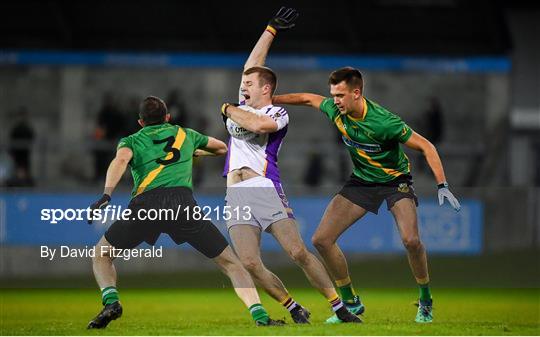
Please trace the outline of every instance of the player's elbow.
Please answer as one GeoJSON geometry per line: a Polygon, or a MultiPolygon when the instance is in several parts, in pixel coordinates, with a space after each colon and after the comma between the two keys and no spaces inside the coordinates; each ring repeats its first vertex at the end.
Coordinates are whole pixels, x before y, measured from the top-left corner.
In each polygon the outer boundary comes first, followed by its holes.
{"type": "Polygon", "coordinates": [[[263,121],[258,121],[254,123],[253,124],[250,131],[251,131],[258,134],[265,134],[275,132],[279,129],[277,123],[272,120],[271,121],[265,120],[261,120],[263,121]]]}
{"type": "Polygon", "coordinates": [[[129,158],[125,156],[117,156],[112,160],[116,163],[123,166],[127,166],[128,165],[131,158],[129,158]]]}
{"type": "Polygon", "coordinates": [[[217,156],[225,155],[227,153],[228,149],[226,145],[223,145],[225,146],[215,149],[210,149],[212,150],[208,151],[217,156]]]}
{"type": "Polygon", "coordinates": [[[225,155],[228,151],[227,145],[223,144],[224,145],[223,147],[219,149],[214,152],[216,155],[225,155]]]}
{"type": "Polygon", "coordinates": [[[263,125],[259,126],[254,127],[252,131],[257,134],[264,134],[271,133],[276,131],[276,129],[272,127],[268,127],[263,125]]]}
{"type": "Polygon", "coordinates": [[[271,133],[276,131],[272,128],[269,128],[262,126],[261,127],[257,127],[253,129],[253,132],[257,134],[266,134],[271,133]]]}
{"type": "Polygon", "coordinates": [[[301,95],[301,101],[303,105],[313,106],[315,99],[314,95],[308,94],[305,94],[301,95]]]}
{"type": "Polygon", "coordinates": [[[432,154],[436,154],[437,152],[437,150],[434,144],[427,140],[422,145],[422,151],[426,156],[432,154]]]}
{"type": "Polygon", "coordinates": [[[130,149],[126,148],[120,148],[116,153],[115,157],[112,162],[114,162],[121,165],[128,165],[133,156],[133,152],[130,149]]]}
{"type": "Polygon", "coordinates": [[[226,154],[228,150],[227,145],[223,142],[219,140],[212,137],[210,137],[209,140],[207,147],[204,149],[216,155],[222,155],[226,154]]]}

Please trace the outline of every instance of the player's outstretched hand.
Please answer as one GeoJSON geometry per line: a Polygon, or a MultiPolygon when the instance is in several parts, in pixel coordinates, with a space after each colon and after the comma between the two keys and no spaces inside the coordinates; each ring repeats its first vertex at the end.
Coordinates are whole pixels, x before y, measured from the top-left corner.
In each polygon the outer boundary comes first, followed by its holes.
{"type": "Polygon", "coordinates": [[[446,184],[443,184],[439,185],[438,192],[439,205],[442,206],[444,202],[445,197],[454,209],[457,213],[459,211],[461,207],[459,202],[456,197],[452,194],[448,188],[448,184],[444,183],[446,184]]]}
{"type": "Polygon", "coordinates": [[[101,209],[107,206],[111,199],[110,195],[106,194],[102,194],[104,195],[98,200],[92,204],[90,206],[90,216],[88,219],[88,224],[92,224],[93,220],[93,211],[96,209],[101,209]]]}
{"type": "Polygon", "coordinates": [[[285,30],[293,28],[295,25],[294,21],[298,18],[299,14],[295,9],[291,8],[281,7],[274,17],[269,21],[268,25],[272,27],[277,31],[285,30]]]}

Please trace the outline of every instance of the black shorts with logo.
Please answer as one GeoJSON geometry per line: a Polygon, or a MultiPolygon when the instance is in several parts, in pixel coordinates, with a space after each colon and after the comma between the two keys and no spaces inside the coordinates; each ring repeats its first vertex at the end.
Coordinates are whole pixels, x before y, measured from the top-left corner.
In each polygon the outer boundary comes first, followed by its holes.
{"type": "Polygon", "coordinates": [[[188,243],[208,258],[213,258],[221,254],[228,245],[227,241],[212,222],[205,220],[193,220],[193,214],[186,214],[187,211],[191,212],[197,204],[190,189],[185,187],[163,187],[153,189],[143,193],[132,199],[128,207],[132,211],[130,220],[119,220],[113,223],[105,233],[106,240],[114,247],[120,249],[133,249],[144,241],[153,246],[162,232],[168,234],[176,244],[188,243]],[[169,214],[167,220],[148,220],[132,219],[138,217],[138,213],[142,208],[144,216],[150,215],[155,216],[154,210],[172,210],[173,215],[169,214]],[[175,220],[177,209],[181,210],[175,220]]]}
{"type": "Polygon", "coordinates": [[[413,200],[418,207],[418,199],[414,192],[412,176],[408,174],[402,175],[391,181],[384,183],[373,183],[364,181],[357,177],[353,174],[338,193],[350,201],[372,213],[377,214],[382,202],[386,199],[388,211],[392,208],[396,202],[404,198],[409,198],[413,200]]]}

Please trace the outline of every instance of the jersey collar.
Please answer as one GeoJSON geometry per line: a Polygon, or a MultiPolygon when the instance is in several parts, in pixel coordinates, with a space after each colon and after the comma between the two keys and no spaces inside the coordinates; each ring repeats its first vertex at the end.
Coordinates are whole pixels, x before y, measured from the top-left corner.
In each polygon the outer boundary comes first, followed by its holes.
{"type": "Polygon", "coordinates": [[[164,123],[151,125],[148,125],[143,128],[146,128],[151,129],[167,126],[170,124],[167,122],[164,123]]]}
{"type": "Polygon", "coordinates": [[[264,106],[259,109],[256,110],[264,111],[262,110],[267,110],[273,107],[273,104],[269,104],[269,105],[264,106]]]}
{"type": "Polygon", "coordinates": [[[365,97],[362,96],[363,112],[362,116],[359,118],[355,118],[347,114],[347,117],[353,121],[362,121],[364,120],[366,116],[368,111],[368,106],[365,97]]]}

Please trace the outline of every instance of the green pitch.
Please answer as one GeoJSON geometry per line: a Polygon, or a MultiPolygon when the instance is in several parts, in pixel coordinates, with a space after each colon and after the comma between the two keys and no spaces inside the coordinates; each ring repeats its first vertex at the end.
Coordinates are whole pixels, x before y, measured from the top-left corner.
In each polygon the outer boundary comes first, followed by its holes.
{"type": "MultiPolygon", "coordinates": [[[[124,309],[124,317],[111,323],[107,329],[98,331],[85,329],[87,323],[100,309],[100,293],[96,290],[30,290],[2,289],[0,319],[1,335],[540,335],[540,289],[434,289],[434,324],[420,325],[413,322],[417,308],[411,304],[417,296],[416,289],[365,289],[360,293],[368,309],[363,316],[364,325],[326,325],[322,323],[330,314],[328,307],[323,298],[312,289],[291,289],[294,298],[312,311],[312,324],[308,326],[290,324],[285,327],[255,327],[248,312],[231,289],[119,289],[124,309]]],[[[264,295],[263,302],[273,318],[286,318],[291,323],[289,315],[284,309],[264,295]]]]}

